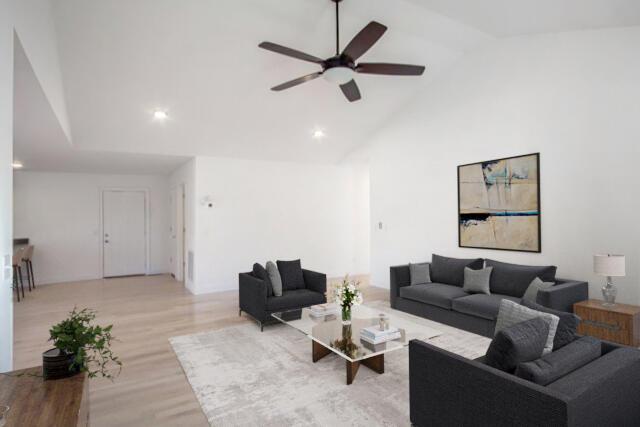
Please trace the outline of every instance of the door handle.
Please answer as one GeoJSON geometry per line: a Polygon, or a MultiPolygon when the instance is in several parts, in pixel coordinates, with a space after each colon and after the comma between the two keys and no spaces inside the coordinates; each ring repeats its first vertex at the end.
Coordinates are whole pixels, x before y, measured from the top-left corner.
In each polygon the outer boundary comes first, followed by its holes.
{"type": "Polygon", "coordinates": [[[105,240],[104,243],[109,243],[109,240],[105,240]]]}

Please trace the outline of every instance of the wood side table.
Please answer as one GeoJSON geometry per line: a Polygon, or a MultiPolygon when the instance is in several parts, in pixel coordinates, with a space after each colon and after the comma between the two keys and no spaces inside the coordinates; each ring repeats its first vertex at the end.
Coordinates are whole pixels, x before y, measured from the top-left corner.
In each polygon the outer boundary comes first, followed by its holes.
{"type": "Polygon", "coordinates": [[[0,405],[6,405],[10,406],[7,422],[7,426],[51,427],[73,427],[77,426],[86,427],[89,423],[89,381],[85,372],[69,378],[44,381],[42,377],[42,367],[35,367],[0,375],[0,405]]]}
{"type": "Polygon", "coordinates": [[[616,304],[613,306],[605,306],[601,300],[588,300],[574,304],[574,312],[582,319],[578,327],[578,333],[625,345],[636,347],[640,347],[640,307],[631,305],[621,304],[616,304]]]}

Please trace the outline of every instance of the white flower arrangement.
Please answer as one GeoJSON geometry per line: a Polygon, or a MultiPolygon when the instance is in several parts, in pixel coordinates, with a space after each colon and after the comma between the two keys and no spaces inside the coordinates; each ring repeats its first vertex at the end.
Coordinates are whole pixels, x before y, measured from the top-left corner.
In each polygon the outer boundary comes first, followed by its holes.
{"type": "Polygon", "coordinates": [[[363,295],[359,288],[360,283],[348,280],[350,276],[346,275],[341,284],[336,286],[335,291],[335,298],[337,303],[344,309],[349,309],[354,306],[361,305],[363,302],[363,295]]]}

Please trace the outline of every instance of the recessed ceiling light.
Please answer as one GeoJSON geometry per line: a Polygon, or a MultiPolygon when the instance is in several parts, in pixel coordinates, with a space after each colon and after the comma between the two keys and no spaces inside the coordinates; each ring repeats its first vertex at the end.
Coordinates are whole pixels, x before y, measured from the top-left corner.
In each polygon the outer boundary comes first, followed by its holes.
{"type": "Polygon", "coordinates": [[[168,114],[167,111],[161,110],[156,110],[153,115],[155,120],[164,120],[168,118],[168,114]]]}
{"type": "Polygon", "coordinates": [[[13,161],[12,164],[12,168],[15,169],[20,169],[24,167],[23,163],[22,163],[18,161],[13,161]]]}
{"type": "Polygon", "coordinates": [[[312,135],[314,139],[321,139],[325,137],[326,135],[323,130],[318,129],[314,131],[312,135]]]}

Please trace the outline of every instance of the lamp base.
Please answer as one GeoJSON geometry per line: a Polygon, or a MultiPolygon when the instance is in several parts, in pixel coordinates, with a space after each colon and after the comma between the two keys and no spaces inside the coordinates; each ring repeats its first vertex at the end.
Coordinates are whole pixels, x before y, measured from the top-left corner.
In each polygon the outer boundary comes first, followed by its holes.
{"type": "Polygon", "coordinates": [[[607,281],[606,285],[602,288],[602,292],[604,301],[603,305],[608,306],[614,306],[617,294],[617,288],[613,285],[611,277],[607,277],[607,281]]]}

